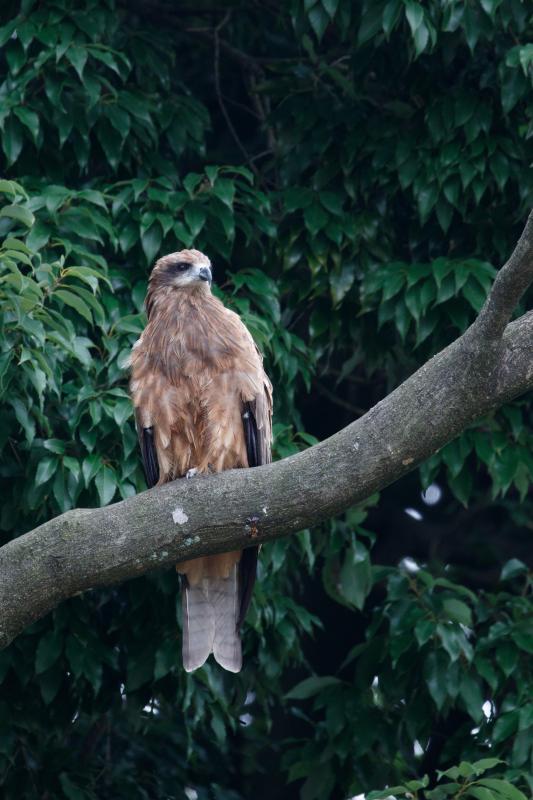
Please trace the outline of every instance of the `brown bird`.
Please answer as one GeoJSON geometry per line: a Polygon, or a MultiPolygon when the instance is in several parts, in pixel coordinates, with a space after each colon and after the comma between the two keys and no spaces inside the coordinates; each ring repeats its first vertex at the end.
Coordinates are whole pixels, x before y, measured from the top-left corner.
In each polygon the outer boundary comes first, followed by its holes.
{"type": "MultiPolygon", "coordinates": [[[[148,323],[132,351],[130,385],[146,479],[150,487],[179,478],[236,468],[252,467],[270,462],[272,431],[272,386],[263,368],[262,357],[249,332],[237,314],[226,308],[211,292],[212,273],[209,259],[198,250],[184,250],[163,257],[157,261],[151,274],[146,300],[148,323]]],[[[238,672],[243,664],[239,629],[249,605],[256,574],[257,548],[203,557],[179,563],[176,568],[183,575],[183,665],[189,672],[203,665],[211,651],[218,663],[227,670],[238,672]]]]}

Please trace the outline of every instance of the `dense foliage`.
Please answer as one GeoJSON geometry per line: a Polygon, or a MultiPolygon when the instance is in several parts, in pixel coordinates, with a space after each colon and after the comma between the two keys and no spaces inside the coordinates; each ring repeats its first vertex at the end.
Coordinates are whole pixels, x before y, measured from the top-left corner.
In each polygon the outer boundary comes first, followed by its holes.
{"type": "MultiPolygon", "coordinates": [[[[71,507],[105,505],[144,489],[127,391],[126,355],[143,324],[142,306],[149,268],[156,255],[192,245],[209,253],[224,300],[239,311],[263,350],[276,392],[275,455],[281,457],[330,434],[360,414],[469,325],[483,301],[496,269],[514,245],[531,199],[533,28],[527,3],[519,0],[308,0],[179,4],[112,0],[7,0],[0,11],[0,162],[0,358],[2,538],[6,540],[71,507]]],[[[245,669],[236,677],[209,665],[188,677],[180,667],[176,574],[162,572],[67,602],[0,653],[0,783],[4,798],[87,800],[129,798],[344,798],[364,792],[379,796],[520,800],[533,790],[533,713],[531,536],[533,459],[530,403],[523,397],[467,431],[412,475],[327,526],[263,548],[258,585],[245,631],[245,669]]]]}

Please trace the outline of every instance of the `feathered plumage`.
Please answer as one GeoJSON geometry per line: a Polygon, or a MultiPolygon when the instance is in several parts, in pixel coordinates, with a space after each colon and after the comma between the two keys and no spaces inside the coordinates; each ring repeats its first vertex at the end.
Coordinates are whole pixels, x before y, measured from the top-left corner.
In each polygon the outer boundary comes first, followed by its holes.
{"type": "MultiPolygon", "coordinates": [[[[200,474],[267,463],[271,460],[272,416],[272,387],[263,369],[262,358],[250,334],[238,316],[210,293],[211,272],[209,259],[197,250],[186,250],[160,258],[152,271],[146,301],[148,324],[132,350],[130,384],[146,478],[150,486],[183,477],[192,469],[200,474]]],[[[224,668],[237,673],[242,664],[239,628],[249,604],[256,572],[257,548],[200,558],[178,564],[177,569],[183,576],[183,664],[188,672],[201,666],[211,652],[224,668]]]]}

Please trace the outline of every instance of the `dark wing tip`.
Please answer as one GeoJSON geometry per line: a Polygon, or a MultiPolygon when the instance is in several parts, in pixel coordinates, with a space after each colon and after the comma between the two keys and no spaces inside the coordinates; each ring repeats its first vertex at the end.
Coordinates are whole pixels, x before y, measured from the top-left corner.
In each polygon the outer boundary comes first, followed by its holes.
{"type": "MultiPolygon", "coordinates": [[[[243,550],[239,566],[240,604],[237,627],[241,626],[250,604],[256,578],[258,555],[258,547],[251,547],[243,550]]],[[[263,449],[263,432],[259,430],[256,418],[254,402],[244,402],[242,415],[248,463],[249,467],[260,466],[264,461],[262,457],[263,449]]]]}
{"type": "Polygon", "coordinates": [[[159,468],[154,440],[153,427],[139,428],[139,437],[143,464],[147,485],[150,488],[157,484],[159,477],[159,468]]]}

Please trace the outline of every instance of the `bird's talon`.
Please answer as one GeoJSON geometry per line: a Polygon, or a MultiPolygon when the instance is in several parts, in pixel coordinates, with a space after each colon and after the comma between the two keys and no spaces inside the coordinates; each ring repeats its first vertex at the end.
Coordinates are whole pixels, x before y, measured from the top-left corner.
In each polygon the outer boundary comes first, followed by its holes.
{"type": "Polygon", "coordinates": [[[198,468],[190,468],[186,473],[185,478],[187,479],[191,479],[197,475],[198,473],[198,468]]]}

